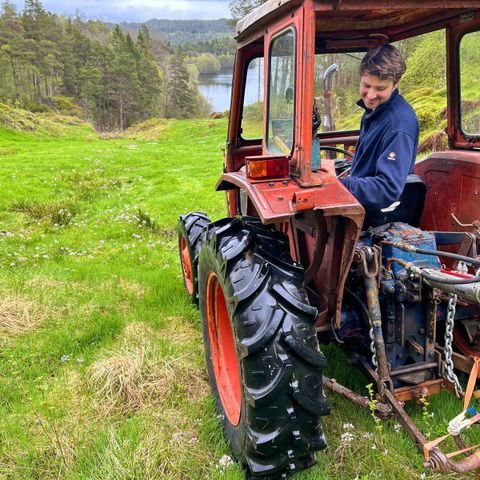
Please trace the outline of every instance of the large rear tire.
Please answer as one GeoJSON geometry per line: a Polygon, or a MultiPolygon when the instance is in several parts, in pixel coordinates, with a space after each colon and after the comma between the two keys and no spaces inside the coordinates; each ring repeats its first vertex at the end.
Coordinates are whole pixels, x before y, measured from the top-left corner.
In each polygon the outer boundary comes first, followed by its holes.
{"type": "Polygon", "coordinates": [[[303,285],[303,269],[292,262],[285,237],[251,218],[222,219],[209,225],[199,257],[198,271],[199,305],[202,318],[206,357],[209,377],[226,438],[237,460],[248,470],[251,479],[284,479],[288,473],[294,470],[311,466],[315,463],[314,452],[326,446],[320,416],[328,414],[329,408],[323,391],[322,374],[326,361],[320,350],[314,326],[316,309],[310,306],[303,285]]]}
{"type": "Polygon", "coordinates": [[[198,256],[201,245],[202,237],[210,220],[206,214],[202,212],[193,212],[179,216],[178,227],[178,242],[179,252],[182,269],[184,284],[191,301],[194,305],[198,305],[198,280],[197,276],[198,256]]]}

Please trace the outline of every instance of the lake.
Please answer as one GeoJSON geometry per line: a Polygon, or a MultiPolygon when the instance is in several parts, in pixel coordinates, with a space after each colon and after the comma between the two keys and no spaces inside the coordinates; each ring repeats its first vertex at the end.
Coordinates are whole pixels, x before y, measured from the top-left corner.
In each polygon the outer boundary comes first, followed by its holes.
{"type": "Polygon", "coordinates": [[[230,108],[230,102],[232,79],[232,75],[233,71],[230,69],[228,70],[221,71],[217,74],[207,75],[199,75],[198,84],[198,89],[203,96],[207,99],[212,106],[212,111],[222,112],[230,108]]]}
{"type": "MultiPolygon", "coordinates": [[[[219,73],[210,75],[199,75],[197,87],[200,92],[212,105],[212,111],[223,112],[230,108],[230,104],[231,92],[233,69],[221,70],[219,73]]],[[[245,96],[246,100],[245,104],[248,105],[263,99],[263,60],[259,68],[256,62],[252,60],[252,66],[248,69],[246,92],[245,96]]]]}

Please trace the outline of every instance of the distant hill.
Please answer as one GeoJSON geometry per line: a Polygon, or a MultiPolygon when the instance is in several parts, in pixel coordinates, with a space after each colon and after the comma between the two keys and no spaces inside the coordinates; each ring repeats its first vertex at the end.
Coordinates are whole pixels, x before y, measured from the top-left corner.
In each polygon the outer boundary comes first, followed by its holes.
{"type": "MultiPolygon", "coordinates": [[[[174,46],[187,43],[206,42],[219,38],[226,37],[232,37],[234,32],[234,27],[230,24],[227,18],[212,20],[183,20],[151,19],[144,23],[151,32],[157,32],[161,34],[167,42],[174,46]]],[[[127,22],[123,22],[119,24],[123,31],[139,31],[141,23],[127,22]]],[[[114,24],[112,23],[107,23],[108,28],[112,31],[114,24]]]]}

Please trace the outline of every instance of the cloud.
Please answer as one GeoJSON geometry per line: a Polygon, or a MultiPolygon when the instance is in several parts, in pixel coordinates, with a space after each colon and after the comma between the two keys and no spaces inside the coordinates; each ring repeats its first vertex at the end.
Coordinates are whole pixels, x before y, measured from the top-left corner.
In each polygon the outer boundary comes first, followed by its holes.
{"type": "MultiPolygon", "coordinates": [[[[230,17],[229,0],[179,0],[175,1],[167,0],[74,0],[43,0],[42,4],[46,10],[56,13],[63,13],[69,15],[80,13],[90,18],[97,18],[107,21],[119,22],[121,21],[140,22],[155,18],[182,19],[211,19],[225,17],[230,17]]],[[[23,0],[15,0],[14,2],[19,9],[23,8],[23,0]]]]}

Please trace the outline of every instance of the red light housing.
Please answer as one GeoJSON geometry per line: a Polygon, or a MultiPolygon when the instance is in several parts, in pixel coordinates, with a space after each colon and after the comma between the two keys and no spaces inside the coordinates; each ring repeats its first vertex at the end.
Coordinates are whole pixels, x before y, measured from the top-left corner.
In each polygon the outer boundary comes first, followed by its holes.
{"type": "Polygon", "coordinates": [[[252,179],[257,180],[275,178],[284,178],[289,176],[289,161],[287,157],[269,157],[259,156],[257,157],[246,157],[247,176],[252,179]]]}

